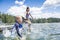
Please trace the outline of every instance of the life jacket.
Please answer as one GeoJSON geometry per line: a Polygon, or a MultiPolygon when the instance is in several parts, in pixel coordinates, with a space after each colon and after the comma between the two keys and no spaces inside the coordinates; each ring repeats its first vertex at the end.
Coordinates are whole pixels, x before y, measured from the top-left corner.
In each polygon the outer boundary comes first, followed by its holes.
{"type": "Polygon", "coordinates": [[[16,22],[15,25],[16,28],[22,28],[23,27],[22,24],[20,24],[16,22]]]}

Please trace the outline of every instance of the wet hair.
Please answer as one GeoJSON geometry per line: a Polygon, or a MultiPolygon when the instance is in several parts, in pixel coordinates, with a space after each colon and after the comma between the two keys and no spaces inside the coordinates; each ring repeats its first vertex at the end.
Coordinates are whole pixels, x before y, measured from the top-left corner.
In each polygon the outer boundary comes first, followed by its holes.
{"type": "Polygon", "coordinates": [[[28,8],[29,10],[29,7],[27,7],[26,10],[26,12],[28,8]]]}
{"type": "Polygon", "coordinates": [[[29,9],[29,7],[26,8],[29,9]]]}

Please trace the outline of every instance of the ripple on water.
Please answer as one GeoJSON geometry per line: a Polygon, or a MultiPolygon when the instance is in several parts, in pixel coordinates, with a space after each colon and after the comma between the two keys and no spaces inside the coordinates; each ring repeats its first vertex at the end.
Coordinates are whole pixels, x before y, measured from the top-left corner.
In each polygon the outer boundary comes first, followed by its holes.
{"type": "MultiPolygon", "coordinates": [[[[32,30],[31,30],[31,34],[30,35],[26,35],[26,40],[60,40],[60,36],[59,35],[50,35],[50,34],[54,34],[54,33],[60,33],[60,23],[43,23],[42,24],[40,23],[40,24],[33,24],[31,25],[32,30]]],[[[28,28],[28,26],[26,25],[25,24],[23,25],[24,26],[25,31],[27,31],[28,28]],[[25,25],[25,26],[24,25],[25,25]]],[[[6,39],[6,38],[3,38],[3,35],[0,35],[0,40],[2,40],[2,39],[6,39]]],[[[13,40],[12,38],[14,37],[11,38],[11,37],[10,38],[7,38],[7,39],[12,39],[13,40]]],[[[18,37],[17,35],[16,36],[18,37]]],[[[27,32],[26,32],[27,33],[27,32]]]]}

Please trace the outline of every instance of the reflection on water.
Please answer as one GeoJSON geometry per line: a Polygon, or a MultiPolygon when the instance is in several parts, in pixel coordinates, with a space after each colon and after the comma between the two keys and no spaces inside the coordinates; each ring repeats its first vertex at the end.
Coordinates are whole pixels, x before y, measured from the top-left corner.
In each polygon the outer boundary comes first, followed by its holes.
{"type": "MultiPolygon", "coordinates": [[[[31,25],[31,32],[32,33],[28,34],[27,29],[28,29],[27,24],[23,24],[25,31],[23,32],[27,34],[25,34],[26,40],[60,40],[60,23],[41,23],[37,24],[39,23],[35,23],[31,25]]],[[[16,33],[17,32],[13,33],[13,36],[10,31],[11,30],[6,29],[4,30],[2,31],[4,31],[3,34],[7,33],[6,34],[4,38],[4,34],[3,36],[1,32],[0,34],[0,40],[18,40],[19,38],[16,33]],[[7,35],[8,33],[8,37],[7,35]],[[6,31],[6,32],[5,33],[5,31],[6,31]],[[7,36],[7,37],[6,38],[6,36],[7,36]]]]}

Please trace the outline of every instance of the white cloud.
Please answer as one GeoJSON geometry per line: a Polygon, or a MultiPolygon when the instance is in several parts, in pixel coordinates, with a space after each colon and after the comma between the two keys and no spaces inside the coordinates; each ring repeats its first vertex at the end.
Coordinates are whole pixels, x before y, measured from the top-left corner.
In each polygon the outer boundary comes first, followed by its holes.
{"type": "Polygon", "coordinates": [[[41,12],[42,14],[41,9],[42,8],[35,7],[31,7],[30,9],[33,14],[33,15],[37,15],[38,13],[38,16],[41,12]]]}
{"type": "Polygon", "coordinates": [[[16,0],[15,3],[15,4],[22,5],[24,4],[25,0],[20,1],[16,0]]]}
{"type": "Polygon", "coordinates": [[[7,12],[10,13],[10,14],[15,16],[18,15],[24,16],[24,14],[26,7],[25,5],[21,6],[13,6],[8,9],[7,12]]]}
{"type": "Polygon", "coordinates": [[[43,9],[46,8],[44,9],[52,7],[53,8],[57,8],[55,7],[60,6],[60,0],[47,0],[43,3],[42,7],[43,9]]]}
{"type": "Polygon", "coordinates": [[[41,14],[41,17],[45,18],[53,17],[54,18],[60,18],[60,14],[58,13],[53,14],[51,13],[44,13],[46,14],[41,14]],[[45,17],[43,17],[43,16],[44,16],[45,17]]]}
{"type": "MultiPolygon", "coordinates": [[[[51,17],[60,18],[60,14],[58,13],[53,13],[55,14],[51,13],[45,13],[41,12],[41,10],[37,8],[32,8],[34,7],[30,8],[32,12],[31,13],[34,19],[35,18],[47,18],[51,17]]],[[[8,14],[9,13],[12,15],[16,15],[14,16],[19,15],[24,17],[25,16],[25,12],[26,6],[24,5],[19,7],[17,6],[13,6],[8,10],[8,14]]]]}
{"type": "MultiPolygon", "coordinates": [[[[48,11],[48,8],[53,8],[53,9],[59,6],[60,4],[60,0],[47,0],[43,3],[42,7],[38,8],[39,7],[30,7],[30,9],[31,13],[34,18],[47,18],[51,17],[60,18],[60,14],[56,12],[53,13],[47,12],[44,13],[42,10],[47,11],[43,9],[47,9],[48,11]]],[[[15,3],[20,5],[22,6],[12,6],[6,11],[12,15],[19,15],[24,16],[24,12],[25,12],[27,6],[25,5],[23,5],[25,0],[21,1],[23,2],[21,4],[20,2],[16,0],[15,3]]]]}
{"type": "Polygon", "coordinates": [[[35,7],[32,8],[33,11],[34,9],[33,13],[36,15],[33,16],[36,17],[43,18],[47,18],[51,17],[60,18],[60,14],[53,10],[58,9],[55,7],[59,7],[60,5],[60,0],[46,0],[43,4],[41,8],[35,7]],[[47,11],[49,9],[51,10],[52,7],[53,11],[54,12],[45,12],[45,13],[41,10],[47,11]],[[46,8],[47,10],[45,10],[46,8]],[[35,9],[36,9],[37,10],[35,10],[35,9]],[[56,13],[55,14],[55,12],[56,12],[56,13]],[[36,13],[37,14],[35,14],[35,13],[36,13]]]}
{"type": "Polygon", "coordinates": [[[46,0],[44,4],[45,5],[55,5],[59,3],[60,3],[60,0],[46,0]]]}
{"type": "MultiPolygon", "coordinates": [[[[8,14],[9,12],[11,16],[12,15],[17,16],[15,15],[25,16],[26,7],[28,6],[23,5],[21,6],[12,6],[7,10],[8,14]]],[[[33,17],[34,16],[38,17],[36,16],[40,17],[37,15],[40,15],[41,12],[39,8],[35,7],[33,7],[31,8],[30,6],[30,11],[33,17]]],[[[35,18],[36,17],[34,17],[34,18],[35,18]]]]}

